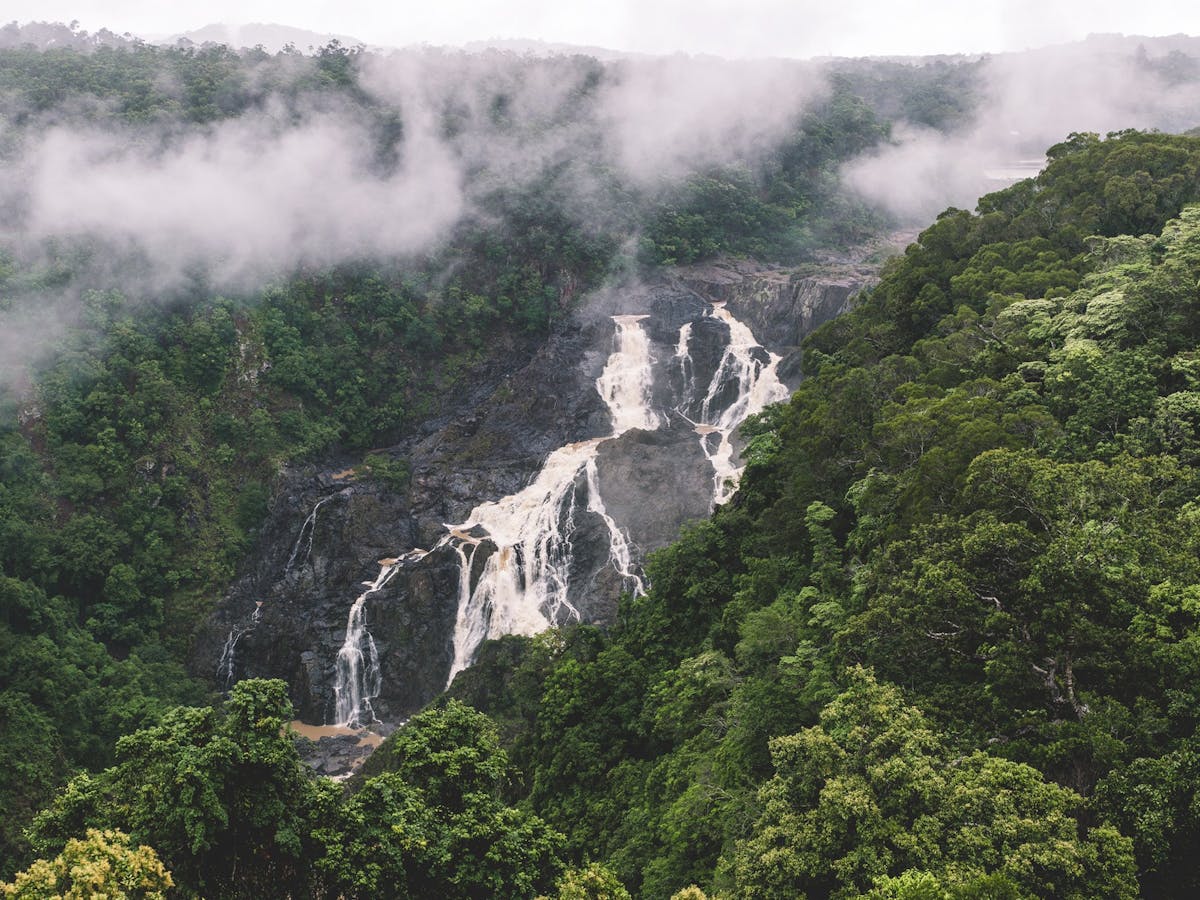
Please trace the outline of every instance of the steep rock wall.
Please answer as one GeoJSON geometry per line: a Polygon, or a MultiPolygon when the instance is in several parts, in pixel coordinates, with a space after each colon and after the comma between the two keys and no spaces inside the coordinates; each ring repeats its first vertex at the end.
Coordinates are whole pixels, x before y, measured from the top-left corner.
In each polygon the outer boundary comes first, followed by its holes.
{"type": "Polygon", "coordinates": [[[639,583],[615,563],[611,521],[625,538],[634,568],[647,552],[671,542],[684,522],[708,516],[714,497],[713,455],[720,435],[704,435],[703,409],[712,417],[737,399],[738,385],[728,380],[730,324],[714,314],[715,304],[749,327],[760,346],[742,361],[758,370],[774,365],[789,388],[799,379],[798,344],[809,330],[848,308],[854,293],[874,277],[871,266],[838,265],[804,271],[773,269],[739,261],[675,270],[650,283],[597,292],[524,364],[498,365],[466,397],[448,398],[452,412],[388,452],[410,462],[412,482],[402,494],[354,477],[344,464],[286,473],[257,549],[195,645],[192,666],[224,687],[243,677],[286,678],[301,718],[311,722],[334,722],[338,655],[346,641],[348,609],[361,594],[372,647],[368,663],[377,664],[380,689],[361,715],[397,723],[443,690],[455,658],[456,622],[461,632],[464,559],[470,564],[469,589],[477,585],[493,553],[506,552],[502,565],[527,566],[522,547],[497,552],[484,529],[451,539],[447,523],[464,523],[477,504],[516,495],[534,480],[550,453],[576,442],[597,441],[592,479],[580,468],[566,493],[561,519],[571,558],[560,605],[546,614],[549,621],[611,622],[621,590],[636,590],[639,583]],[[643,399],[656,425],[632,428],[614,437],[612,411],[595,384],[617,351],[615,316],[633,317],[646,338],[652,380],[643,399]],[[382,575],[380,588],[367,590],[382,575]]]}

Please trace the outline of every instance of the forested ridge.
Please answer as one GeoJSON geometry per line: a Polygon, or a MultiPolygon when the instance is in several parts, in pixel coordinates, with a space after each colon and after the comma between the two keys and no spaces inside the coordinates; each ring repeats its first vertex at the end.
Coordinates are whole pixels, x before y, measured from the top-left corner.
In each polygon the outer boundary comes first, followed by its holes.
{"type": "Polygon", "coordinates": [[[1194,207],[1200,147],[1194,138],[1125,133],[1105,140],[1081,134],[1052,149],[1043,175],[982,199],[977,214],[950,209],[897,261],[855,311],[823,327],[805,343],[807,378],[788,404],[773,408],[750,429],[749,469],[736,501],[651,560],[649,596],[624,603],[620,625],[607,636],[585,629],[553,638],[503,641],[451,691],[497,718],[509,739],[530,807],[567,834],[570,846],[603,859],[636,894],[665,897],[690,882],[729,896],[1181,896],[1195,890],[1195,626],[1189,598],[1196,574],[1194,380],[1200,208],[1194,207]]]}
{"type": "MultiPolygon", "coordinates": [[[[809,210],[831,191],[833,166],[886,135],[887,126],[854,94],[841,90],[803,122],[767,169],[706,169],[640,200],[597,158],[578,163],[612,191],[604,206],[574,209],[573,174],[554,164],[525,180],[481,185],[476,211],[433,248],[387,264],[365,259],[274,273],[266,287],[214,289],[201,268],[160,288],[152,259],[102,235],[52,236],[31,247],[16,228],[0,239],[0,312],[8,339],[0,363],[0,597],[2,806],[3,871],[11,872],[28,847],[21,835],[32,814],[71,771],[110,763],[117,738],[155,720],[175,703],[205,703],[210,687],[191,678],[182,666],[192,635],[256,539],[280,466],[332,457],[402,491],[408,478],[405,459],[370,450],[391,445],[501,361],[527,357],[582,293],[599,285],[612,270],[770,245],[786,255],[800,253],[814,222],[828,221],[832,240],[871,232],[874,213],[844,197],[823,221],[809,210]],[[806,231],[774,230],[803,209],[806,231]],[[640,246],[622,247],[625,234],[648,234],[640,246]]],[[[273,114],[288,125],[333,105],[363,118],[374,165],[387,169],[404,130],[398,110],[366,94],[359,85],[361,51],[332,44],[311,55],[205,48],[163,48],[119,41],[113,47],[61,26],[50,27],[49,50],[21,43],[26,31],[6,26],[0,64],[4,165],[17,166],[24,148],[58,128],[103,129],[137,147],[208,134],[214,126],[273,114]]],[[[527,61],[500,54],[493,62],[513,80],[482,87],[485,123],[446,100],[441,127],[445,136],[479,128],[497,140],[527,128],[539,133],[570,126],[605,72],[587,57],[527,61]],[[541,75],[580,84],[549,120],[509,122],[501,111],[523,81],[541,75]]],[[[926,79],[968,81],[970,74],[946,67],[926,79]]],[[[14,224],[24,213],[19,196],[4,198],[14,224]]]]}
{"type": "MultiPolygon", "coordinates": [[[[88,241],[59,243],[31,261],[14,246],[0,265],[0,313],[18,317],[48,292],[76,289],[82,302],[51,355],[0,390],[0,805],[6,894],[48,897],[92,865],[136,896],[339,896],[782,897],[1176,897],[1197,890],[1196,616],[1200,588],[1195,475],[1200,436],[1200,139],[1152,133],[1078,134],[1050,149],[1044,173],[937,218],[854,309],[807,340],[801,389],[746,427],[748,469],[736,499],[648,563],[649,594],[625,600],[612,630],[585,626],[489,643],[444,699],[400,729],[346,788],[309,775],[282,729],[292,714],[282,682],[245,681],[220,702],[181,665],[192,631],[253,544],[281,463],[334,456],[400,488],[405,461],[381,452],[498,356],[527,353],[573,302],[614,270],[740,253],[779,260],[870,233],[883,218],[836,188],[837,165],[885,139],[894,114],[946,128],[965,113],[969,68],[930,69],[888,95],[891,72],[865,64],[835,77],[835,88],[768,160],[697,172],[653,195],[610,181],[623,202],[597,211],[606,227],[585,227],[550,173],[528,184],[484,192],[481,218],[459,224],[441,248],[389,266],[364,261],[292,274],[263,291],[214,293],[202,280],[150,298],[105,282],[88,241]]],[[[390,113],[357,89],[355,52],[334,45],[311,57],[140,47],[0,52],[5,118],[22,125],[8,154],[70,96],[72,114],[103,123],[202,122],[240,115],[264,98],[332,92],[376,121],[381,165],[387,165],[390,113]]]]}

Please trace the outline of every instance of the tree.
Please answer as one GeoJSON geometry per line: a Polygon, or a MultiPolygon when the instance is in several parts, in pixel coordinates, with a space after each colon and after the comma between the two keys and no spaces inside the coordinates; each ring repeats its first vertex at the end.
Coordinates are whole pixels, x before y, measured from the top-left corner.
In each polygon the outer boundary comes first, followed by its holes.
{"type": "MultiPolygon", "coordinates": [[[[61,741],[48,718],[37,709],[26,695],[11,691],[0,692],[0,767],[7,775],[0,783],[0,807],[4,812],[0,826],[0,859],[9,859],[13,865],[29,849],[21,828],[36,810],[52,795],[52,791],[61,781],[67,768],[62,757],[61,741]]],[[[6,865],[0,872],[0,878],[12,873],[6,865]]]]}
{"type": "Polygon", "coordinates": [[[371,758],[372,770],[391,770],[366,780],[317,833],[323,852],[315,865],[332,890],[350,897],[444,897],[448,898],[529,897],[551,885],[562,867],[563,838],[537,817],[503,804],[499,791],[508,776],[507,756],[499,745],[495,726],[487,717],[453,699],[443,708],[431,708],[417,715],[371,758]]]}
{"type": "Polygon", "coordinates": [[[160,723],[119,740],[116,765],[94,776],[79,775],[34,822],[34,850],[51,853],[87,827],[118,828],[158,849],[184,888],[228,896],[251,896],[305,883],[305,843],[314,825],[331,806],[330,795],[307,775],[283,726],[292,716],[283,681],[245,680],[235,686],[223,710],[180,707],[170,711],[160,723]]]}
{"type": "MultiPolygon", "coordinates": [[[[1119,459],[1113,462],[1058,463],[1032,452],[994,451],[981,454],[969,466],[957,515],[942,516],[914,530],[911,540],[895,541],[878,555],[860,580],[870,602],[838,638],[848,658],[871,663],[884,675],[897,681],[923,671],[919,693],[939,713],[974,723],[980,734],[1006,741],[1009,755],[1036,761],[1084,793],[1129,747],[1113,739],[1113,732],[1147,713],[1147,685],[1163,704],[1168,691],[1191,691],[1185,651],[1173,661],[1156,622],[1190,621],[1168,611],[1181,600],[1177,592],[1155,588],[1173,574],[1181,586],[1197,580],[1190,513],[1178,506],[1191,495],[1192,475],[1169,459],[1119,459]]],[[[1129,737],[1135,742],[1151,736],[1149,722],[1129,737]]]]}
{"type": "Polygon", "coordinates": [[[14,900],[86,900],[97,897],[106,897],[112,900],[165,900],[167,893],[174,885],[173,879],[150,846],[134,846],[130,837],[121,831],[88,829],[85,838],[69,840],[61,852],[53,860],[38,860],[8,884],[0,884],[0,896],[14,900]]]}
{"type": "MultiPolygon", "coordinates": [[[[846,897],[884,887],[910,869],[929,873],[917,882],[937,881],[963,888],[991,875],[1015,886],[1024,896],[1136,897],[1131,843],[1107,825],[1087,829],[1078,815],[1083,800],[1069,790],[1047,783],[1035,769],[978,752],[956,759],[916,708],[906,705],[897,688],[879,682],[867,671],[857,667],[848,673],[849,687],[822,711],[819,725],[770,742],[776,774],[759,792],[763,810],[750,836],[738,844],[726,865],[732,880],[732,896],[747,898],[846,897]]],[[[897,893],[894,884],[878,896],[929,896],[919,892],[897,893]]]]}
{"type": "Polygon", "coordinates": [[[1200,873],[1195,850],[1200,837],[1200,743],[1194,735],[1161,757],[1140,757],[1113,771],[1098,784],[1091,803],[1096,814],[1114,823],[1133,839],[1144,897],[1167,898],[1195,895],[1200,889],[1200,873]]]}
{"type": "MultiPolygon", "coordinates": [[[[553,900],[631,900],[631,896],[616,876],[602,864],[591,863],[583,867],[570,869],[563,874],[556,884],[556,893],[553,900]]],[[[539,898],[539,900],[548,900],[548,898],[539,898]]]]}

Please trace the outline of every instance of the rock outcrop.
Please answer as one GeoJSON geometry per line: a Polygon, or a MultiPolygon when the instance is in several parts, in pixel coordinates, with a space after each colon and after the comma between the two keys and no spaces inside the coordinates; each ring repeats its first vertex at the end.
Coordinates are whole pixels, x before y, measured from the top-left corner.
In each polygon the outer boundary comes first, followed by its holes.
{"type": "MultiPolygon", "coordinates": [[[[594,478],[606,511],[627,539],[634,563],[675,538],[682,523],[709,515],[714,496],[713,441],[702,447],[701,407],[724,408],[737,385],[713,384],[730,341],[730,325],[713,315],[713,303],[724,305],[762,343],[753,364],[761,368],[779,356],[793,361],[778,367],[794,388],[799,341],[813,328],[844,311],[873,274],[870,266],[841,265],[805,271],[773,269],[740,261],[674,270],[653,283],[597,292],[530,357],[498,362],[464,397],[448,398],[446,414],[388,453],[408,461],[412,474],[408,490],[398,493],[339,464],[326,470],[298,469],[284,474],[256,550],[194,647],[193,667],[225,687],[246,676],[286,679],[301,720],[333,723],[338,654],[346,638],[348,609],[364,591],[366,620],[381,683],[368,711],[383,722],[399,722],[444,689],[452,665],[463,557],[447,537],[447,523],[462,523],[479,503],[514,495],[531,482],[550,453],[567,444],[612,436],[612,417],[595,384],[615,348],[614,315],[635,315],[648,339],[653,378],[648,397],[660,426],[630,429],[598,445],[594,478]],[[376,591],[367,589],[382,574],[387,576],[376,591]]],[[[581,472],[570,489],[570,583],[559,619],[611,622],[621,592],[635,586],[613,566],[610,526],[588,501],[588,482],[581,472]]],[[[470,559],[473,582],[493,549],[485,540],[470,559]]]]}

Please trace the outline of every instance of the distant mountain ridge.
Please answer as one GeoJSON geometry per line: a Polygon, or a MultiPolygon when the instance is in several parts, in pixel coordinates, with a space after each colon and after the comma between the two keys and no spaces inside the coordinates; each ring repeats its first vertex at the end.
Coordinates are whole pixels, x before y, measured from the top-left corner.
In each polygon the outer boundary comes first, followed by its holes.
{"type": "Polygon", "coordinates": [[[510,39],[492,38],[494,39],[470,41],[462,45],[462,49],[468,52],[481,52],[489,50],[503,51],[524,55],[540,56],[579,55],[589,56],[602,61],[611,61],[633,57],[645,58],[652,55],[590,45],[582,45],[533,39],[509,38],[510,39]]]}
{"type": "Polygon", "coordinates": [[[313,47],[325,46],[335,39],[347,46],[366,45],[365,41],[349,35],[317,32],[295,27],[273,23],[251,23],[242,25],[222,23],[211,23],[198,29],[160,39],[154,39],[154,43],[174,44],[186,40],[195,44],[222,43],[234,48],[262,46],[267,52],[275,53],[290,44],[300,51],[313,47]]]}

